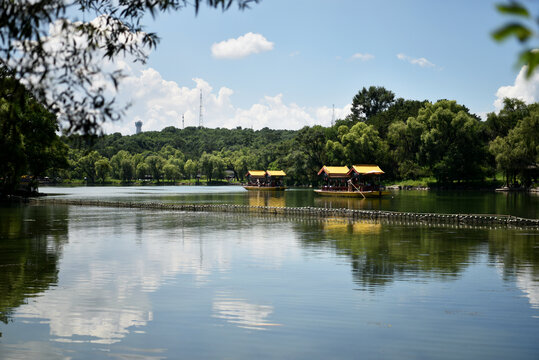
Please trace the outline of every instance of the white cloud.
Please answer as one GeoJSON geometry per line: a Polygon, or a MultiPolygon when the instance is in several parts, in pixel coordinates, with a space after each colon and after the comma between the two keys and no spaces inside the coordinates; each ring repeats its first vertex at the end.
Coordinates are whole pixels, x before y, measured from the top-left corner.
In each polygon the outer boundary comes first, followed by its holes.
{"type": "MultiPolygon", "coordinates": [[[[221,127],[234,128],[238,126],[260,129],[266,127],[277,129],[298,129],[304,126],[318,124],[326,126],[330,125],[332,117],[332,106],[306,107],[286,100],[281,93],[266,94],[256,103],[248,106],[240,107],[233,103],[234,90],[225,86],[215,89],[206,81],[200,78],[193,78],[194,85],[185,85],[164,79],[156,69],[146,67],[139,62],[135,63],[131,56],[119,57],[112,61],[103,58],[97,54],[93,60],[102,72],[97,72],[92,78],[92,88],[102,88],[106,97],[111,98],[115,97],[118,108],[122,108],[127,104],[132,104],[119,121],[103,123],[102,128],[105,133],[119,132],[126,135],[135,133],[134,123],[139,120],[143,122],[142,131],[159,131],[168,126],[181,127],[183,114],[185,126],[199,126],[199,102],[201,90],[203,95],[203,125],[207,127],[221,127]],[[107,74],[120,69],[126,77],[122,78],[117,92],[107,74]]],[[[238,58],[273,49],[274,44],[261,35],[250,32],[235,39],[231,39],[212,45],[212,54],[218,58],[238,58]]],[[[59,24],[52,24],[49,47],[58,51],[62,48],[62,43],[56,35],[59,30],[59,24]]],[[[344,118],[350,111],[350,104],[335,109],[335,119],[344,118]]],[[[96,18],[92,22],[99,27],[107,26],[103,18],[96,18]]],[[[68,36],[78,43],[84,44],[83,40],[75,32],[68,36]]],[[[130,41],[140,41],[141,34],[136,34],[130,41]]],[[[298,50],[290,53],[291,57],[300,55],[298,50]]],[[[363,54],[363,59],[369,58],[370,54],[363,54]]]]}
{"type": "Polygon", "coordinates": [[[400,60],[408,62],[412,64],[417,65],[421,67],[435,67],[437,66],[425,58],[424,57],[418,58],[413,58],[402,53],[398,53],[400,54],[397,54],[397,58],[400,60]]]}
{"type": "Polygon", "coordinates": [[[279,94],[275,96],[265,96],[260,103],[254,104],[248,109],[237,109],[233,117],[226,120],[225,127],[232,127],[237,124],[243,127],[252,127],[260,128],[264,127],[277,128],[298,129],[306,125],[314,125],[315,121],[313,117],[303,108],[293,103],[287,105],[283,103],[282,99],[283,95],[279,94]]]}
{"type": "MultiPolygon", "coordinates": [[[[256,129],[267,127],[275,129],[298,129],[307,125],[330,125],[332,117],[332,107],[324,106],[312,108],[285,102],[282,94],[263,96],[261,100],[245,108],[233,104],[233,90],[225,86],[215,89],[206,80],[199,78],[193,78],[194,85],[183,85],[164,79],[158,71],[152,68],[145,67],[139,63],[133,63],[130,58],[120,58],[113,62],[103,59],[101,68],[108,72],[121,69],[125,75],[121,82],[117,93],[108,80],[100,75],[95,80],[95,84],[105,89],[107,96],[115,96],[118,106],[131,105],[119,121],[103,123],[102,128],[105,133],[119,132],[125,135],[133,134],[135,130],[134,122],[143,121],[142,131],[158,131],[170,126],[181,128],[183,115],[185,127],[199,125],[200,92],[203,96],[203,126],[214,128],[219,127],[234,128],[238,126],[256,129]]],[[[214,45],[220,56],[232,56],[236,47],[246,46],[240,50],[245,53],[273,48],[273,44],[269,42],[260,34],[249,33],[243,36],[214,45]],[[258,47],[253,45],[258,43],[258,47]]],[[[335,109],[335,119],[344,118],[350,111],[350,105],[335,109]]],[[[294,52],[290,56],[296,56],[300,52],[294,52]]]]}
{"type": "MultiPolygon", "coordinates": [[[[205,80],[198,78],[193,79],[195,85],[191,87],[181,86],[175,82],[163,79],[159,72],[152,68],[133,70],[121,83],[118,98],[125,103],[131,102],[132,106],[120,121],[106,123],[102,126],[106,133],[119,132],[126,135],[135,133],[134,122],[139,120],[143,122],[142,131],[154,130],[159,131],[168,126],[181,127],[183,113],[186,126],[198,126],[199,120],[200,92],[202,89],[203,99],[203,126],[213,128],[218,127],[233,128],[240,126],[247,128],[259,129],[266,127],[277,129],[299,129],[307,125],[311,126],[317,124],[326,126],[330,125],[332,117],[332,106],[323,106],[311,108],[292,103],[285,103],[282,93],[274,96],[265,96],[258,102],[247,108],[242,108],[233,104],[232,97],[235,91],[226,87],[215,89],[205,80]]],[[[350,105],[335,109],[335,119],[343,118],[350,113],[350,105]]]]}
{"type": "Polygon", "coordinates": [[[356,59],[364,61],[368,61],[369,60],[374,59],[374,55],[366,53],[365,54],[361,53],[357,53],[353,55],[352,54],[352,59],[356,59]]]}
{"type": "Polygon", "coordinates": [[[497,111],[501,110],[503,107],[503,98],[517,98],[529,104],[539,101],[539,72],[536,71],[530,79],[526,79],[525,74],[527,70],[527,67],[523,67],[520,71],[515,80],[514,85],[503,86],[499,88],[496,94],[497,99],[495,100],[494,105],[497,111]]]}
{"type": "Polygon", "coordinates": [[[272,50],[275,43],[269,42],[263,35],[250,32],[235,39],[233,38],[218,43],[214,43],[211,48],[212,54],[215,58],[222,59],[236,59],[243,58],[252,54],[255,54],[272,50]]]}

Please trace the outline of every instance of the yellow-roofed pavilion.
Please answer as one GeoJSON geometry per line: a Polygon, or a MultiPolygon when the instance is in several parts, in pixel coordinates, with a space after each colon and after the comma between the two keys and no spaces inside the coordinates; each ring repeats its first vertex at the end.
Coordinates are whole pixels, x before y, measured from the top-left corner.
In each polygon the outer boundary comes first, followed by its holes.
{"type": "Polygon", "coordinates": [[[248,190],[267,191],[276,191],[285,190],[286,188],[283,183],[283,179],[286,175],[285,171],[279,170],[249,170],[246,176],[249,183],[243,187],[248,190]]]}
{"type": "Polygon", "coordinates": [[[374,197],[379,197],[391,194],[384,187],[380,185],[380,181],[379,176],[385,172],[377,165],[373,164],[363,164],[359,165],[353,165],[350,169],[345,166],[323,166],[317,174],[323,177],[324,182],[322,188],[314,191],[319,195],[332,196],[361,197],[361,198],[374,197]]]}

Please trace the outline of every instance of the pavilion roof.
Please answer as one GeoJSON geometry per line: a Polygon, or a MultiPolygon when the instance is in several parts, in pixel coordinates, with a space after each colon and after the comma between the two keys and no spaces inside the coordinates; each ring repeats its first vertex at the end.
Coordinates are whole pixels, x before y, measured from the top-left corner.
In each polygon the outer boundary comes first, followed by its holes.
{"type": "Polygon", "coordinates": [[[273,177],[286,176],[286,173],[282,170],[267,170],[266,172],[268,176],[273,177]]]}
{"type": "Polygon", "coordinates": [[[384,173],[378,165],[372,164],[363,164],[359,165],[353,165],[349,172],[350,175],[354,172],[361,175],[374,174],[384,174],[384,173]]]}
{"type": "Polygon", "coordinates": [[[266,173],[266,171],[262,170],[249,170],[246,175],[248,176],[261,178],[265,177],[266,173]]]}
{"type": "Polygon", "coordinates": [[[347,177],[349,170],[350,169],[346,166],[326,166],[324,165],[317,174],[320,175],[323,173],[330,177],[347,177]]]}

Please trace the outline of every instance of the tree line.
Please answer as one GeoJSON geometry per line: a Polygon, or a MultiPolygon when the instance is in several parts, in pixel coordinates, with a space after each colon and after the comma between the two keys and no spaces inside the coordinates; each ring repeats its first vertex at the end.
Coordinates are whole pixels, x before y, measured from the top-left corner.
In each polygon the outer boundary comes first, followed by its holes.
{"type": "MultiPolygon", "coordinates": [[[[119,119],[124,112],[98,83],[104,78],[110,79],[115,89],[124,75],[120,69],[108,73],[100,64],[103,57],[113,60],[122,55],[144,63],[148,52],[159,43],[159,35],[145,30],[142,19],[148,16],[192,6],[197,14],[201,5],[226,10],[234,3],[242,10],[259,0],[167,0],[119,2],[53,0],[33,2],[9,1],[0,3],[0,132],[0,195],[15,192],[23,176],[34,182],[39,177],[74,179],[85,177],[93,182],[110,178],[131,181],[142,175],[160,180],[176,176],[187,178],[192,176],[191,170],[210,179],[221,178],[223,168],[232,170],[240,180],[244,168],[283,168],[293,184],[308,184],[316,181],[314,173],[322,164],[372,162],[380,164],[387,172],[387,179],[412,179],[429,175],[444,183],[484,179],[498,171],[503,173],[507,184],[522,183],[526,185],[537,181],[537,104],[527,105],[515,99],[506,99],[504,108],[497,114],[493,113],[483,122],[463,105],[444,100],[435,102],[396,99],[393,93],[381,87],[363,88],[353,99],[352,115],[330,127],[307,127],[295,132],[281,133],[267,129],[264,133],[242,129],[179,129],[169,128],[150,136],[123,137],[119,134],[99,137],[92,148],[75,133],[98,134],[102,123],[119,119]],[[169,145],[182,153],[165,158],[163,148],[169,145]],[[71,137],[60,139],[57,135],[60,122],[71,137]],[[50,24],[56,24],[57,38],[49,37],[50,24]],[[117,168],[115,155],[125,167],[121,172],[117,168]],[[49,46],[59,39],[61,46],[49,46]]],[[[537,37],[537,23],[529,10],[519,2],[513,0],[497,5],[498,11],[511,17],[510,21],[493,32],[492,37],[499,41],[516,38],[524,45],[518,62],[526,67],[526,76],[530,78],[539,64],[539,55],[532,43],[537,37]]]]}
{"type": "Polygon", "coordinates": [[[237,181],[242,181],[248,169],[283,169],[288,175],[287,179],[290,184],[301,185],[316,184],[316,173],[324,165],[350,165],[364,163],[376,163],[386,172],[385,180],[415,179],[431,177],[441,184],[476,181],[480,182],[503,173],[505,183],[509,185],[519,184],[530,186],[537,181],[537,166],[539,159],[539,103],[528,105],[517,99],[504,99],[504,108],[497,113],[490,113],[484,122],[466,107],[452,100],[441,100],[434,102],[396,98],[392,92],[382,87],[371,86],[360,90],[353,98],[351,115],[329,127],[317,126],[305,127],[297,131],[264,129],[214,129],[194,127],[179,129],[172,127],[125,137],[118,133],[97,138],[90,145],[86,139],[76,134],[62,139],[69,147],[68,156],[69,168],[62,173],[64,179],[86,179],[91,182],[105,181],[110,178],[128,182],[140,179],[152,179],[157,182],[190,179],[200,176],[210,181],[223,179],[227,169],[237,181]]]}
{"type": "Polygon", "coordinates": [[[223,180],[227,175],[241,182],[249,169],[283,169],[287,174],[288,185],[313,185],[317,183],[317,172],[324,165],[351,165],[365,163],[376,163],[386,172],[384,179],[391,181],[396,180],[430,178],[441,184],[475,181],[479,183],[502,173],[507,185],[521,184],[527,186],[537,183],[539,156],[539,104],[528,105],[517,99],[505,99],[503,108],[497,113],[489,113],[485,122],[470,112],[467,107],[451,100],[441,100],[434,102],[396,98],[393,92],[382,87],[363,88],[353,97],[351,114],[329,127],[318,126],[306,127],[299,130],[246,129],[240,127],[233,129],[190,127],[183,129],[168,127],[160,131],[151,131],[125,137],[118,133],[100,136],[84,136],[76,134],[58,137],[56,120],[27,93],[26,102],[34,105],[21,107],[9,102],[8,78],[4,77],[4,85],[0,100],[0,133],[2,145],[0,175],[2,189],[13,187],[20,177],[25,175],[35,179],[46,177],[66,182],[83,180],[87,183],[103,183],[114,180],[125,184],[138,181],[173,182],[201,179],[208,181],[223,180]]]}

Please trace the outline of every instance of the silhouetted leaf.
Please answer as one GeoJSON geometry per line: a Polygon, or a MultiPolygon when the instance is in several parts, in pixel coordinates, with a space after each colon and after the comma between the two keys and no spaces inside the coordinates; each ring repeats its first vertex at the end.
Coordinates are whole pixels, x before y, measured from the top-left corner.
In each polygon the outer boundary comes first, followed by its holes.
{"type": "Polygon", "coordinates": [[[509,37],[513,36],[517,37],[519,41],[523,42],[529,39],[533,34],[531,30],[521,24],[517,23],[510,23],[497,30],[492,34],[493,38],[498,41],[502,41],[509,37]]]}
{"type": "Polygon", "coordinates": [[[499,4],[496,6],[499,12],[505,14],[515,15],[519,16],[528,17],[530,16],[528,10],[517,2],[512,1],[514,2],[512,2],[508,4],[499,4]]]}
{"type": "Polygon", "coordinates": [[[531,77],[535,69],[535,68],[539,66],[539,50],[537,49],[530,49],[521,53],[519,58],[519,62],[525,65],[527,65],[526,75],[527,79],[531,77]]]}

